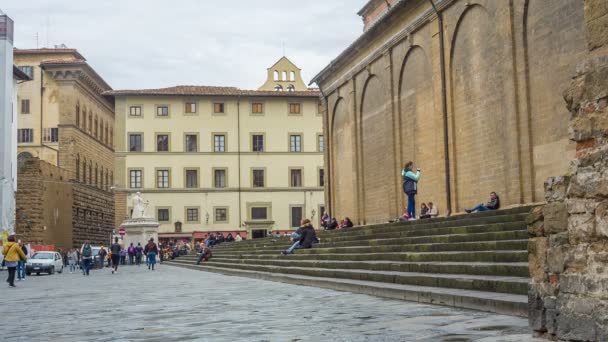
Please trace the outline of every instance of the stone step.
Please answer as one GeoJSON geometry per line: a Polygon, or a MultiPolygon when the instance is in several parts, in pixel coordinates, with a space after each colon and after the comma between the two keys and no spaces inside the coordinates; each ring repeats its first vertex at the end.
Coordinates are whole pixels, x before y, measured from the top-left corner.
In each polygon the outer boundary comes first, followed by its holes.
{"type": "MultiPolygon", "coordinates": [[[[350,261],[375,261],[379,260],[390,261],[415,262],[441,261],[464,262],[526,262],[528,258],[528,250],[483,251],[472,251],[474,252],[462,251],[430,252],[421,252],[405,253],[401,252],[371,253],[342,253],[320,254],[307,253],[306,250],[299,250],[294,254],[287,256],[289,258],[297,260],[327,260],[350,261]]],[[[287,257],[277,253],[257,253],[253,250],[246,254],[240,253],[218,252],[214,252],[214,256],[221,256],[227,258],[252,259],[280,259],[287,257]]]]}
{"type": "MultiPolygon", "coordinates": [[[[494,250],[527,250],[528,240],[504,240],[502,241],[479,241],[471,242],[449,243],[415,244],[406,244],[367,246],[331,247],[326,247],[315,245],[312,249],[299,250],[298,253],[320,254],[339,253],[363,253],[386,252],[423,252],[446,251],[471,251],[494,250]]],[[[279,252],[286,249],[291,243],[281,242],[261,247],[253,248],[226,249],[214,251],[217,256],[223,253],[244,253],[254,251],[257,253],[268,253],[279,252]]]]}
{"type": "MultiPolygon", "coordinates": [[[[274,260],[254,259],[243,259],[219,257],[215,256],[211,260],[215,262],[275,266],[309,267],[318,268],[341,269],[351,269],[385,271],[433,273],[454,274],[483,275],[497,275],[519,277],[529,277],[528,262],[497,263],[493,262],[411,262],[381,261],[363,261],[353,262],[349,261],[299,260],[295,260],[287,258],[274,260]]],[[[175,261],[195,264],[197,258],[189,256],[187,257],[181,257],[175,261]]]]}
{"type": "Polygon", "coordinates": [[[391,283],[334,278],[328,278],[245,270],[210,266],[206,264],[200,266],[176,262],[167,262],[167,264],[193,269],[215,272],[230,275],[242,276],[260,279],[276,281],[299,285],[311,286],[365,294],[386,298],[414,301],[420,303],[435,304],[454,307],[471,309],[524,317],[527,316],[527,296],[501,293],[423,286],[416,286],[391,283]]]}
{"type": "Polygon", "coordinates": [[[204,265],[226,268],[234,268],[254,271],[302,275],[318,277],[340,278],[411,285],[452,288],[471,290],[518,294],[527,294],[528,288],[528,279],[523,277],[489,276],[454,274],[437,274],[414,272],[376,271],[356,269],[336,269],[301,267],[286,267],[217,262],[213,259],[204,265]]]}

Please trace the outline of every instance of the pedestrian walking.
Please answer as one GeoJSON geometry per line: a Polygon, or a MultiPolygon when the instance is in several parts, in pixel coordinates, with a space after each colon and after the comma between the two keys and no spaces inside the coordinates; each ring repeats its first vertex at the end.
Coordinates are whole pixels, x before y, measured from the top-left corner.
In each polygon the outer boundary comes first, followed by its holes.
{"type": "Polygon", "coordinates": [[[125,265],[126,263],[127,250],[123,248],[122,248],[120,252],[120,263],[121,265],[125,265]]]}
{"type": "Polygon", "coordinates": [[[14,283],[17,266],[19,261],[27,261],[27,256],[23,252],[19,244],[15,242],[15,235],[9,235],[7,243],[3,247],[2,252],[4,259],[5,264],[8,270],[8,276],[7,281],[10,287],[16,287],[14,283]]]}
{"type": "MultiPolygon", "coordinates": [[[[20,260],[18,261],[17,270],[17,280],[19,281],[23,281],[25,280],[26,272],[26,261],[24,260],[20,260]]],[[[18,240],[18,243],[23,252],[26,256],[27,257],[28,256],[28,252],[27,248],[24,243],[20,240],[18,240]]]]}
{"type": "Polygon", "coordinates": [[[104,267],[105,260],[107,255],[107,251],[105,249],[103,245],[100,248],[98,255],[99,255],[99,265],[100,269],[103,269],[104,267]]]}
{"type": "Polygon", "coordinates": [[[140,243],[138,242],[137,246],[135,249],[136,263],[139,267],[141,265],[141,261],[143,253],[143,249],[140,243]]]}
{"type": "Polygon", "coordinates": [[[120,253],[122,248],[118,242],[118,237],[115,237],[114,242],[110,247],[111,258],[112,268],[112,274],[117,273],[118,267],[118,265],[120,261],[120,253]]]}
{"type": "MultiPolygon", "coordinates": [[[[83,275],[88,276],[90,271],[93,260],[92,249],[89,240],[86,240],[82,246],[80,250],[80,253],[82,261],[82,266],[81,266],[83,273],[83,275]]],[[[102,260],[102,264],[103,266],[103,262],[102,260]]]]}
{"type": "Polygon", "coordinates": [[[134,264],[135,252],[135,247],[132,242],[130,245],[127,250],[129,261],[129,265],[133,265],[134,264]]]}
{"type": "Polygon", "coordinates": [[[158,253],[158,248],[156,244],[155,245],[154,240],[155,239],[151,238],[146,246],[144,250],[144,254],[147,256],[148,269],[153,271],[156,263],[156,256],[158,253]]]}
{"type": "Polygon", "coordinates": [[[69,272],[71,274],[76,271],[76,265],[78,261],[78,254],[76,250],[77,249],[72,248],[68,253],[67,258],[68,258],[69,272]]]}

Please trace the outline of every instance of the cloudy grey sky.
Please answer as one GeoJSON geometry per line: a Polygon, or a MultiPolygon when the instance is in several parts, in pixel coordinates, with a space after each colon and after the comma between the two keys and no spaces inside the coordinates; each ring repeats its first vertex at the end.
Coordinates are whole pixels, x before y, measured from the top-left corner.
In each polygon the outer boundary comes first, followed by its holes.
{"type": "Polygon", "coordinates": [[[235,86],[254,90],[264,82],[267,70],[283,53],[283,42],[288,57],[302,69],[305,82],[309,82],[311,78],[334,58],[362,32],[362,20],[355,14],[367,0],[166,0],[2,0],[0,8],[15,21],[15,45],[20,48],[36,48],[36,33],[39,37],[39,47],[64,43],[69,47],[78,49],[88,61],[114,89],[151,88],[182,84],[235,86]]]}

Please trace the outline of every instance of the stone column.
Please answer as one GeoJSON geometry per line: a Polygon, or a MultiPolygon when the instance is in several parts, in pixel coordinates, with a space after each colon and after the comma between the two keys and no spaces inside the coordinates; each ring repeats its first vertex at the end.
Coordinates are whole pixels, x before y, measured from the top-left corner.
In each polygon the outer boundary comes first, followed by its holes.
{"type": "Polygon", "coordinates": [[[529,296],[529,323],[536,333],[551,339],[586,341],[608,341],[608,109],[608,2],[604,0],[584,0],[585,20],[588,51],[586,59],[577,66],[576,74],[564,95],[571,116],[570,127],[570,138],[577,143],[577,152],[568,175],[550,178],[545,184],[547,204],[531,213],[528,220],[530,237],[529,257],[532,280],[529,296]]]}
{"type": "Polygon", "coordinates": [[[15,205],[16,175],[14,173],[16,162],[16,154],[17,148],[15,139],[13,118],[14,112],[13,103],[16,99],[14,90],[15,86],[13,72],[13,21],[7,16],[0,11],[0,125],[0,231],[7,230],[9,234],[14,234],[15,214],[15,205]]]}

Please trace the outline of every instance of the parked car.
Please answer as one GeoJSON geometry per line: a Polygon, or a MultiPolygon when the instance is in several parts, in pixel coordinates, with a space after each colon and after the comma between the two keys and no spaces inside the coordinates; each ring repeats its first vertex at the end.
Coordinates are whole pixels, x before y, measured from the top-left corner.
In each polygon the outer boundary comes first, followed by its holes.
{"type": "Polygon", "coordinates": [[[92,262],[91,269],[95,269],[100,268],[100,259],[99,252],[101,248],[101,246],[91,246],[92,252],[92,262]]]}
{"type": "Polygon", "coordinates": [[[36,273],[38,276],[41,273],[55,274],[53,273],[56,271],[61,274],[63,270],[63,260],[61,256],[58,252],[48,251],[43,251],[39,252],[36,252],[32,257],[27,260],[26,267],[26,274],[29,275],[32,273],[36,273]]]}

